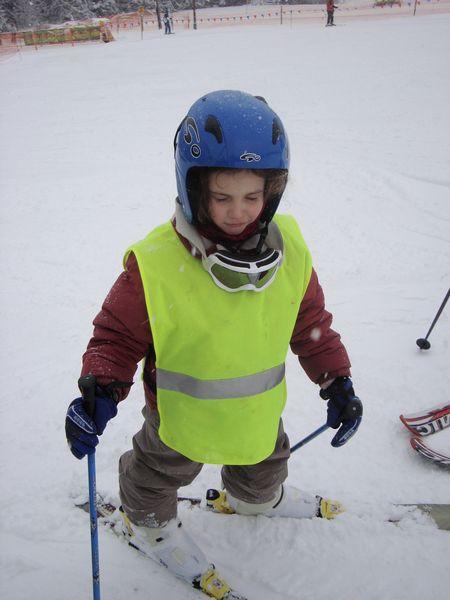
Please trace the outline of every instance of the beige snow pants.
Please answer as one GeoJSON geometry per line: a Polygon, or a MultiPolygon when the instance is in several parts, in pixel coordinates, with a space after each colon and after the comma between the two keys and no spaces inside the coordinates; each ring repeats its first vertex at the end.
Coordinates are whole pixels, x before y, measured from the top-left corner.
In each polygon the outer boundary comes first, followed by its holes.
{"type": "MultiPolygon", "coordinates": [[[[142,428],[133,438],[133,448],[122,455],[119,462],[119,481],[122,506],[129,517],[134,524],[155,527],[160,526],[177,515],[177,491],[179,487],[189,485],[201,471],[203,464],[191,460],[165,445],[158,436],[159,416],[157,410],[150,410],[147,406],[142,410],[145,420],[142,428]]],[[[281,418],[275,450],[267,459],[255,465],[245,466],[224,465],[221,472],[223,485],[234,497],[243,501],[256,504],[268,502],[275,497],[278,488],[287,476],[287,463],[290,453],[289,439],[284,431],[281,418]]]]}

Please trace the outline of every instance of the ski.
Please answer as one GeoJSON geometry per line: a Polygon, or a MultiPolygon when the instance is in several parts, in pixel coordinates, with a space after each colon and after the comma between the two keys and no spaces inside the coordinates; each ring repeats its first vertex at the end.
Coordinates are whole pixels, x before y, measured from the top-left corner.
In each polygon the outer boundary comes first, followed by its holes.
{"type": "MultiPolygon", "coordinates": [[[[209,569],[191,582],[192,587],[203,594],[218,600],[248,600],[247,598],[234,590],[219,576],[215,569],[214,565],[210,565],[209,569]]],[[[129,546],[136,550],[145,557],[155,561],[157,560],[137,546],[122,529],[121,524],[120,510],[112,503],[105,501],[98,493],[96,503],[97,515],[100,523],[107,527],[119,537],[126,540],[129,546]]],[[[178,502],[188,502],[191,507],[200,505],[202,499],[198,498],[178,497],[178,502]]],[[[89,514],[89,501],[83,503],[74,505],[89,514]]]]}
{"type": "MultiPolygon", "coordinates": [[[[97,493],[97,501],[96,505],[97,511],[97,517],[108,520],[118,508],[113,504],[105,501],[101,495],[97,493]]],[[[186,497],[178,496],[178,503],[185,502],[189,503],[192,507],[197,506],[201,504],[201,498],[193,497],[186,497]]],[[[89,501],[79,504],[75,504],[76,507],[80,508],[85,512],[89,513],[89,501]]],[[[110,525],[113,523],[105,523],[110,525]]]]}
{"type": "MultiPolygon", "coordinates": [[[[418,510],[432,519],[439,529],[450,531],[450,504],[426,503],[397,503],[392,506],[402,508],[409,508],[412,510],[418,510]]],[[[117,522],[113,515],[118,509],[114,504],[104,501],[101,496],[97,493],[97,515],[103,524],[115,530],[117,522]]],[[[208,499],[205,506],[200,497],[180,497],[177,498],[179,503],[184,503],[190,508],[201,508],[205,507],[205,510],[215,511],[210,505],[208,508],[208,499]]],[[[75,505],[89,514],[89,502],[85,502],[80,504],[75,505]]],[[[395,523],[399,523],[402,517],[397,518],[389,518],[386,522],[395,523]]],[[[218,490],[208,490],[209,497],[215,496],[214,492],[218,492],[218,490]]],[[[232,600],[234,596],[229,596],[228,600],[232,600]]],[[[220,514],[228,514],[221,510],[220,514]]],[[[244,598],[241,596],[235,596],[235,598],[244,598]]],[[[114,531],[118,534],[120,532],[114,531]]]]}
{"type": "Polygon", "coordinates": [[[406,428],[415,435],[426,436],[442,430],[450,426],[450,403],[445,403],[442,405],[436,406],[419,412],[406,415],[400,415],[399,418],[406,428]]]}
{"type": "MultiPolygon", "coordinates": [[[[425,504],[398,504],[395,506],[405,507],[409,507],[412,509],[417,509],[424,514],[428,516],[432,519],[439,529],[447,531],[450,531],[450,504],[438,504],[432,503],[428,504],[424,503],[425,504]]],[[[399,522],[399,520],[390,520],[390,522],[399,522]]]]}
{"type": "MultiPolygon", "coordinates": [[[[403,504],[396,503],[392,505],[396,508],[409,508],[412,510],[418,510],[432,519],[439,529],[446,530],[450,530],[450,504],[419,503],[403,504]]],[[[232,514],[233,512],[229,505],[223,492],[215,489],[208,489],[206,495],[206,509],[223,514],[232,514]]],[[[194,506],[201,504],[200,498],[184,498],[194,506]]],[[[386,520],[391,523],[399,523],[403,517],[392,517],[386,520]]],[[[341,513],[346,510],[339,504],[341,513]]]]}
{"type": "Polygon", "coordinates": [[[427,445],[423,439],[418,437],[413,437],[410,441],[412,448],[425,458],[434,462],[442,466],[450,467],[450,456],[443,453],[435,450],[427,445]]]}

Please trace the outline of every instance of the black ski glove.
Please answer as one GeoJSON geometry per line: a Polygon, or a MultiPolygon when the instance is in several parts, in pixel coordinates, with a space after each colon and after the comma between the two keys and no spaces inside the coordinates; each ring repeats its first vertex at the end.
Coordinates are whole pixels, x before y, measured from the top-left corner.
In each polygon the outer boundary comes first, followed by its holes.
{"type": "Polygon", "coordinates": [[[111,398],[105,397],[96,397],[96,405],[94,418],[89,417],[84,408],[82,398],[77,398],[70,403],[67,413],[65,422],[66,436],[71,452],[76,458],[81,459],[87,454],[93,453],[98,442],[98,435],[102,434],[108,421],[117,414],[117,405],[111,398]]]}
{"type": "Polygon", "coordinates": [[[327,417],[327,425],[332,428],[338,430],[331,442],[332,447],[339,447],[346,443],[356,432],[362,420],[363,409],[361,400],[355,395],[353,387],[352,380],[348,377],[337,377],[329,387],[320,391],[321,399],[328,400],[327,417]]]}

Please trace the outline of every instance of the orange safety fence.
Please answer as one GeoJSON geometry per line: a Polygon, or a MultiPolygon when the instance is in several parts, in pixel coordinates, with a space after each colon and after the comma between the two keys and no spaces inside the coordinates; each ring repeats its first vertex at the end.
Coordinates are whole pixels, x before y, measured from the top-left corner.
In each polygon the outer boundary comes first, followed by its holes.
{"type": "Polygon", "coordinates": [[[109,24],[103,21],[95,24],[88,24],[78,23],[73,26],[69,27],[46,28],[9,33],[0,33],[0,54],[5,55],[12,54],[27,46],[38,48],[44,45],[56,45],[69,44],[74,45],[81,42],[98,41],[108,42],[115,41],[109,24]]]}
{"type": "Polygon", "coordinates": [[[17,33],[13,32],[14,33],[0,33],[0,56],[7,56],[15,53],[20,50],[20,39],[17,33]]]}

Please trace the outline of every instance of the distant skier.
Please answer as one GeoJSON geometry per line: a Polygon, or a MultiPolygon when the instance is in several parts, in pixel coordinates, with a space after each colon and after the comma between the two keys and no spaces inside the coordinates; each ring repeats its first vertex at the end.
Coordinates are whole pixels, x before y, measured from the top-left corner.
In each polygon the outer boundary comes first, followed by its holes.
{"type": "Polygon", "coordinates": [[[335,26],[334,21],[334,10],[338,8],[338,6],[334,5],[334,4],[333,0],[327,0],[326,4],[327,16],[327,22],[326,26],[335,26]]]}
{"type": "Polygon", "coordinates": [[[189,110],[175,133],[175,170],[178,194],[174,216],[124,252],[125,269],[114,284],[94,322],[94,334],[83,357],[82,375],[96,376],[96,407],[93,420],[85,412],[82,397],[71,402],[66,417],[66,434],[72,453],[79,459],[93,451],[109,420],[117,415],[117,406],[129,393],[138,363],[144,359],[143,378],[146,402],[143,428],[133,437],[133,448],[120,457],[119,479],[124,529],[132,544],[168,568],[175,575],[216,598],[240,598],[229,594],[227,585],[177,518],[177,489],[193,482],[205,463],[223,465],[221,473],[224,488],[214,506],[217,511],[270,517],[333,518],[342,511],[339,503],[285,484],[290,447],[281,417],[286,400],[285,362],[289,346],[309,378],[320,387],[320,396],[327,401],[327,425],[338,430],[331,443],[342,446],[358,430],[363,408],[352,387],[349,358],[338,333],[331,329],[332,316],[325,308],[324,297],[309,251],[293,216],[275,214],[287,183],[289,164],[288,140],[282,122],[262,98],[238,91],[217,91],[203,95],[189,110]]]}
{"type": "Polygon", "coordinates": [[[167,11],[164,14],[163,18],[163,22],[165,27],[165,34],[170,34],[172,33],[171,28],[171,20],[167,11]]]}

